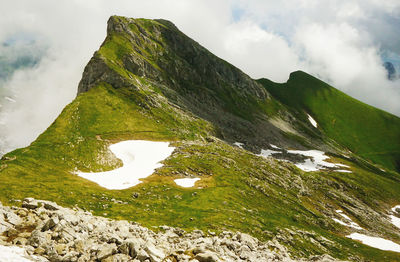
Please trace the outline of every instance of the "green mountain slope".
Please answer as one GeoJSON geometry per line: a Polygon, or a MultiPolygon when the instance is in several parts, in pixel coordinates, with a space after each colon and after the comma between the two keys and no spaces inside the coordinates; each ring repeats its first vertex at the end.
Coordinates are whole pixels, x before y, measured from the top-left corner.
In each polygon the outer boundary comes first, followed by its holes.
{"type": "Polygon", "coordinates": [[[320,130],[330,138],[334,140],[353,153],[380,165],[386,168],[399,171],[400,169],[400,118],[356,100],[321,81],[303,72],[299,71],[291,74],[287,83],[281,84],[274,83],[265,79],[260,79],[258,82],[264,85],[271,94],[282,103],[288,106],[296,117],[308,122],[306,114],[310,114],[317,122],[320,130]]]}
{"type": "Polygon", "coordinates": [[[199,229],[219,232],[227,230],[248,232],[261,240],[274,239],[288,247],[293,257],[308,257],[317,254],[328,254],[341,259],[353,258],[377,261],[384,257],[386,261],[400,261],[400,253],[383,251],[366,246],[344,237],[355,230],[336,223],[332,218],[340,218],[336,210],[341,209],[371,235],[383,237],[400,243],[400,233],[388,220],[388,210],[400,202],[400,174],[390,171],[384,172],[340,156],[341,148],[322,143],[325,137],[305,124],[306,119],[295,117],[299,110],[288,111],[287,106],[273,98],[264,86],[212,54],[182,33],[172,23],[162,20],[131,19],[120,17],[110,17],[107,38],[86,67],[79,85],[77,98],[67,106],[53,124],[28,147],[16,150],[4,156],[0,162],[0,200],[6,204],[27,197],[50,200],[66,206],[78,206],[103,216],[136,221],[150,227],[165,224],[190,230],[199,229]],[[108,190],[75,175],[75,171],[94,172],[112,170],[122,165],[108,149],[110,144],[130,139],[139,139],[155,141],[169,141],[176,149],[163,166],[137,186],[124,190],[108,190]],[[270,147],[270,142],[286,148],[302,148],[306,145],[319,145],[332,151],[330,161],[350,166],[352,173],[341,173],[328,170],[313,172],[303,172],[291,163],[256,155],[258,149],[270,147]],[[195,188],[183,188],[176,185],[173,179],[191,176],[201,177],[195,188]],[[231,145],[234,141],[244,142],[247,150],[231,145]]]}

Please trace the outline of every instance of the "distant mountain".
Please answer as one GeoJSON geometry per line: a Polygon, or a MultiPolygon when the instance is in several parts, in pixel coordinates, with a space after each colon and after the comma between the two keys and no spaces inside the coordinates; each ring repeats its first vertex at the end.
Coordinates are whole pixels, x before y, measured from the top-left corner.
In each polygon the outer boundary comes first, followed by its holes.
{"type": "MultiPolygon", "coordinates": [[[[390,243],[394,252],[400,244],[400,231],[395,224],[400,215],[395,206],[400,203],[400,118],[360,102],[304,72],[293,72],[286,83],[279,84],[266,79],[254,80],[232,65],[214,55],[180,31],[171,22],[164,20],[135,19],[113,16],[108,21],[106,38],[84,69],[75,100],[67,105],[52,125],[29,146],[6,154],[0,161],[0,199],[4,205],[16,204],[15,200],[30,197],[49,200],[68,207],[75,206],[109,218],[136,221],[147,227],[166,225],[208,235],[207,239],[199,238],[198,246],[188,246],[187,259],[193,258],[204,245],[212,249],[212,235],[229,236],[229,231],[247,233],[263,242],[271,240],[278,247],[283,245],[294,261],[331,261],[336,259],[362,261],[400,261],[400,253],[387,251],[374,244],[365,245],[356,240],[375,239],[376,243],[390,243]],[[145,168],[148,163],[124,147],[116,148],[114,144],[127,140],[168,141],[172,152],[148,177],[140,179],[141,183],[123,190],[111,190],[81,176],[101,176],[115,183],[116,177],[106,175],[126,171],[123,175],[129,178],[129,164],[136,161],[145,168]],[[185,188],[176,181],[185,178],[194,184],[185,188]]],[[[110,254],[123,252],[123,240],[107,238],[106,232],[101,239],[115,247],[110,254]]],[[[248,261],[255,261],[245,255],[256,248],[249,243],[235,256],[248,261]]],[[[238,251],[234,239],[228,237],[222,246],[226,246],[225,254],[238,251]]],[[[41,246],[45,255],[61,261],[66,260],[65,256],[41,246]]],[[[183,233],[177,229],[169,240],[180,242],[183,233]]],[[[147,155],[158,154],[158,150],[144,147],[147,155]]],[[[178,255],[168,254],[168,259],[175,261],[178,255]]],[[[215,256],[210,256],[209,261],[219,261],[215,256]]],[[[133,257],[147,259],[135,253],[133,257]]],[[[52,233],[49,238],[60,239],[52,233]]],[[[42,234],[28,231],[23,234],[42,234]]],[[[72,235],[70,243],[77,243],[72,235]]]]}
{"type": "Polygon", "coordinates": [[[378,163],[387,168],[400,171],[400,118],[356,100],[323,82],[303,72],[299,71],[291,74],[287,83],[281,84],[274,83],[268,80],[264,79],[259,80],[273,96],[276,99],[288,106],[289,110],[298,118],[303,118],[306,122],[306,117],[305,112],[309,114],[318,122],[322,132],[327,138],[331,139],[345,148],[358,155],[375,163],[378,163]]]}
{"type": "Polygon", "coordinates": [[[391,62],[386,62],[385,61],[384,66],[387,72],[387,78],[390,80],[395,80],[397,78],[397,74],[396,70],[394,66],[391,62]]]}

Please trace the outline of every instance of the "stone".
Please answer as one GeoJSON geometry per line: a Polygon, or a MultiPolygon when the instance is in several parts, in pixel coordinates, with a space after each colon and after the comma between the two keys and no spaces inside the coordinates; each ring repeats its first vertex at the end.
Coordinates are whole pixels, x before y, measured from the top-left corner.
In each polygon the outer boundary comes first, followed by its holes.
{"type": "MultiPolygon", "coordinates": [[[[227,261],[293,261],[290,257],[287,249],[277,241],[279,234],[273,240],[266,242],[261,242],[249,235],[239,232],[234,234],[228,231],[214,236],[205,236],[203,231],[198,230],[188,233],[181,229],[167,226],[161,226],[160,231],[156,233],[133,222],[117,221],[101,217],[97,217],[88,212],[60,207],[56,210],[52,208],[39,207],[34,210],[16,207],[11,208],[0,206],[0,227],[4,228],[5,232],[0,238],[0,243],[8,245],[5,241],[11,238],[11,243],[19,245],[25,249],[28,254],[38,256],[37,261],[85,262],[90,261],[141,261],[152,262],[171,261],[200,262],[227,261]],[[19,225],[16,227],[6,221],[9,218],[19,225]],[[21,230],[28,225],[34,230],[21,230]]],[[[335,259],[327,255],[309,257],[306,261],[336,261],[335,259]]],[[[315,244],[321,244],[330,240],[320,237],[314,237],[315,244]]],[[[310,233],[289,231],[290,235],[300,234],[305,235],[310,233]]],[[[26,203],[36,202],[41,203],[46,203],[40,200],[28,199],[26,203]]]]}
{"type": "Polygon", "coordinates": [[[163,250],[159,248],[158,248],[151,243],[149,242],[147,242],[144,249],[147,253],[149,256],[151,261],[153,262],[157,262],[162,261],[162,260],[165,256],[165,254],[163,250]]]}
{"type": "Polygon", "coordinates": [[[149,255],[147,254],[145,250],[141,249],[137,252],[137,254],[136,258],[140,261],[145,261],[146,259],[150,259],[149,255]]]}
{"type": "Polygon", "coordinates": [[[19,224],[23,221],[22,220],[18,215],[11,211],[0,210],[0,217],[3,221],[8,223],[14,225],[14,226],[19,224]]]}
{"type": "MultiPolygon", "coordinates": [[[[78,259],[84,257],[79,255],[81,254],[75,251],[71,251],[64,255],[61,259],[62,262],[77,262],[80,260],[78,259]]],[[[85,260],[83,261],[88,261],[89,259],[85,260]]]]}
{"type": "Polygon", "coordinates": [[[257,244],[254,239],[254,238],[247,234],[243,233],[238,233],[236,236],[236,237],[240,242],[241,243],[247,245],[251,250],[255,250],[257,244]]]}
{"type": "Polygon", "coordinates": [[[64,255],[66,252],[66,244],[56,244],[55,247],[55,251],[60,255],[64,255]]]}
{"type": "Polygon", "coordinates": [[[197,254],[195,257],[199,262],[217,262],[219,261],[218,257],[214,253],[207,251],[206,252],[197,254]]]}
{"type": "Polygon", "coordinates": [[[43,207],[48,210],[55,211],[55,210],[59,210],[62,208],[55,203],[50,201],[37,201],[42,204],[43,204],[43,207]]]}
{"type": "Polygon", "coordinates": [[[98,260],[102,260],[116,253],[117,253],[117,246],[114,244],[103,244],[99,249],[99,251],[97,253],[97,258],[98,260]]]}
{"type": "Polygon", "coordinates": [[[22,203],[22,207],[25,208],[30,209],[34,209],[38,208],[39,205],[37,201],[33,198],[25,198],[22,203]]]}
{"type": "Polygon", "coordinates": [[[42,231],[46,231],[51,229],[55,227],[59,222],[59,218],[56,216],[54,216],[47,220],[42,229],[42,231]]]}
{"type": "Polygon", "coordinates": [[[119,251],[123,254],[125,254],[130,256],[133,258],[135,258],[140,248],[140,244],[137,240],[133,239],[126,241],[119,246],[119,251]]]}
{"type": "Polygon", "coordinates": [[[123,254],[117,254],[110,256],[100,261],[103,262],[123,262],[132,261],[132,258],[130,256],[123,254]]]}

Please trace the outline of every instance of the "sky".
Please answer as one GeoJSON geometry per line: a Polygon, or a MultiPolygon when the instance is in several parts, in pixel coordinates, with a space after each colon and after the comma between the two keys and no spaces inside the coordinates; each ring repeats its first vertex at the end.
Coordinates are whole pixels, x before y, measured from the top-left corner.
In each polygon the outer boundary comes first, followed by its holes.
{"type": "Polygon", "coordinates": [[[395,62],[400,69],[400,1],[396,0],[248,0],[148,0],[144,1],[138,0],[0,0],[0,10],[5,10],[0,17],[0,66],[9,63],[20,65],[19,61],[35,61],[26,66],[17,66],[0,80],[0,153],[28,145],[51,124],[65,106],[74,99],[84,67],[105,38],[107,18],[112,15],[120,15],[130,17],[161,18],[170,20],[182,31],[217,55],[241,69],[253,78],[265,77],[277,82],[286,82],[291,72],[298,70],[306,71],[359,100],[400,116],[400,80],[392,81],[387,80],[387,74],[382,64],[385,59],[395,62]]]}

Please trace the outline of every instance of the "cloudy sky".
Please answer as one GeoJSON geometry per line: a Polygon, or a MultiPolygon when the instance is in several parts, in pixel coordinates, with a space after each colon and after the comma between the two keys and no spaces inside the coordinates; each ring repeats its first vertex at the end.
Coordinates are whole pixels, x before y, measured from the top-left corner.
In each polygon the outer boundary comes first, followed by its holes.
{"type": "Polygon", "coordinates": [[[254,78],[265,77],[278,82],[285,82],[291,72],[300,69],[318,77],[357,99],[400,116],[400,80],[392,81],[387,80],[387,73],[382,65],[384,61],[390,61],[400,68],[400,1],[396,0],[247,0],[143,0],[0,0],[0,29],[0,152],[28,145],[52,122],[66,104],[75,97],[78,83],[84,67],[105,37],[107,18],[115,14],[131,17],[160,18],[171,20],[185,33],[217,55],[238,67],[254,78]]]}

